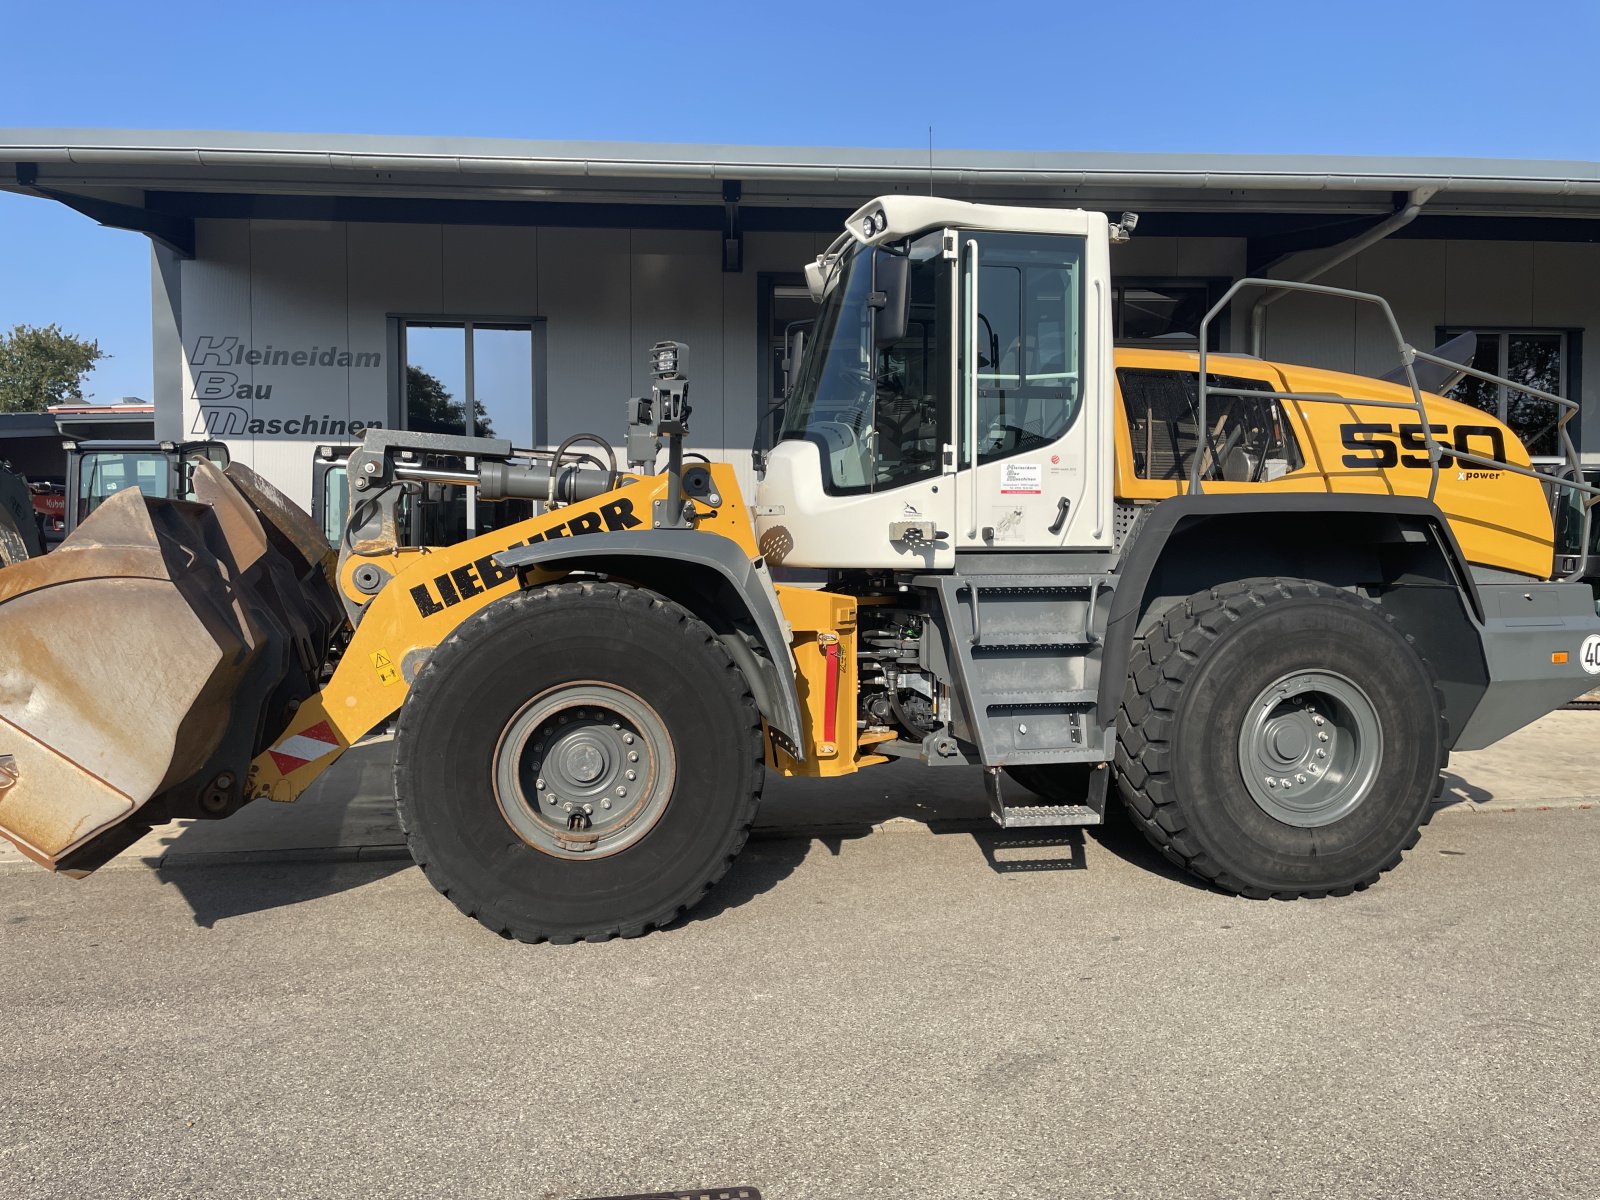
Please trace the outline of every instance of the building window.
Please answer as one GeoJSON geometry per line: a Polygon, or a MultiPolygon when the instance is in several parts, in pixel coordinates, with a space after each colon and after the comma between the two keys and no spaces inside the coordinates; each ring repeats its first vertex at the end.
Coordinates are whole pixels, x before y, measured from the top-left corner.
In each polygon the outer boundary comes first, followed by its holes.
{"type": "MultiPolygon", "coordinates": [[[[1477,336],[1477,348],[1468,366],[1567,398],[1572,381],[1569,332],[1557,330],[1489,329],[1470,327],[1477,336]]],[[[1493,414],[1516,433],[1531,455],[1554,455],[1560,453],[1557,425],[1560,413],[1556,405],[1517,389],[1467,376],[1449,392],[1450,397],[1493,414]]],[[[1440,341],[1470,331],[1468,327],[1442,329],[1440,341]]]]}
{"type": "Polygon", "coordinates": [[[535,444],[534,323],[461,321],[421,319],[404,321],[402,347],[404,367],[402,412],[408,429],[505,439],[524,449],[535,444]]]}
{"type": "MultiPolygon", "coordinates": [[[[398,319],[400,372],[398,408],[403,426],[412,431],[503,439],[520,449],[536,448],[542,431],[538,400],[538,321],[416,316],[398,319]]],[[[525,519],[533,512],[529,501],[478,504],[475,490],[451,485],[429,485],[417,501],[417,517],[412,526],[415,544],[444,545],[525,519]]]]}
{"type": "Polygon", "coordinates": [[[1119,344],[1183,349],[1197,347],[1199,325],[1211,303],[1211,288],[1205,283],[1166,283],[1132,280],[1112,284],[1114,340],[1119,344]]]}

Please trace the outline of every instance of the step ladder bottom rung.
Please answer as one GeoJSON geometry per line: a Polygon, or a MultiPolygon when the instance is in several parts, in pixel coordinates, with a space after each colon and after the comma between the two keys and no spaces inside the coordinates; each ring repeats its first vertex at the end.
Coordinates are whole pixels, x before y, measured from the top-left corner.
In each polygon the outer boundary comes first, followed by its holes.
{"type": "Polygon", "coordinates": [[[1037,805],[1033,806],[1004,806],[998,812],[991,810],[991,816],[1003,829],[1057,826],[1078,826],[1097,825],[1102,823],[1103,815],[1088,805],[1037,805]]]}

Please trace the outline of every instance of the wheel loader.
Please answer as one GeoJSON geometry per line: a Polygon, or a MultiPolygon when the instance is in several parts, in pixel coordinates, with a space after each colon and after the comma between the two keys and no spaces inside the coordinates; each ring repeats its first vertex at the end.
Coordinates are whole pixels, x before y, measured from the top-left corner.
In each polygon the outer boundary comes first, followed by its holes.
{"type": "MultiPolygon", "coordinates": [[[[439,891],[495,932],[532,942],[635,936],[673,920],[714,886],[746,842],[766,775],[836,777],[900,760],[973,771],[1001,828],[1095,825],[1114,794],[1161,853],[1216,888],[1251,898],[1327,897],[1365,888],[1399,862],[1431,815],[1450,750],[1481,748],[1589,689],[1600,672],[1600,623],[1582,561],[1556,560],[1545,481],[1512,431],[1485,413],[1437,395],[1439,372],[1482,374],[1406,344],[1381,298],[1314,285],[1242,279],[1204,318],[1197,350],[1112,350],[1110,256],[1134,223],[1091,212],[990,206],[901,195],[868,202],[806,273],[821,308],[748,501],[731,467],[690,452],[688,348],[665,341],[652,350],[652,395],[628,400],[625,462],[598,436],[539,453],[493,439],[373,429],[347,460],[350,508],[334,551],[317,524],[244,466],[195,466],[192,502],[115,494],[55,554],[0,570],[0,833],[45,867],[83,876],[157,821],[226,816],[250,801],[291,802],[351,744],[395,720],[395,795],[409,848],[439,891]],[[1292,287],[1374,305],[1397,342],[1397,383],[1210,350],[1209,328],[1240,289],[1292,287]],[[541,501],[537,516],[450,546],[412,547],[397,532],[406,497],[441,483],[476,488],[478,502],[541,501]]],[[[1575,465],[1568,400],[1537,393],[1556,408],[1563,451],[1575,465]]],[[[1597,494],[1574,469],[1557,491],[1580,493],[1583,523],[1597,494]]]]}

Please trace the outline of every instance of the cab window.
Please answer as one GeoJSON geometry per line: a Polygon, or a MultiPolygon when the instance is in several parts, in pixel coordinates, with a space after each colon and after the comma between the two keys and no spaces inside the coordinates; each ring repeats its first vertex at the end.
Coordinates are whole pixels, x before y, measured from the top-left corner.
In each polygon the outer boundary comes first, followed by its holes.
{"type": "Polygon", "coordinates": [[[1057,235],[976,233],[979,267],[977,285],[976,374],[978,462],[985,463],[1048,445],[1067,433],[1082,407],[1083,272],[1084,240],[1057,235]]]}
{"type": "Polygon", "coordinates": [[[96,451],[83,454],[79,477],[79,494],[76,498],[77,518],[79,523],[114,494],[131,487],[138,487],[145,497],[163,498],[169,495],[169,471],[167,455],[158,451],[96,451]]]}
{"type": "MultiPolygon", "coordinates": [[[[1135,475],[1146,480],[1178,481],[1190,479],[1198,453],[1202,480],[1249,483],[1269,481],[1303,466],[1303,457],[1277,399],[1208,391],[1206,430],[1201,430],[1198,421],[1198,374],[1189,372],[1122,367],[1117,373],[1129,432],[1135,475]]],[[[1275,390],[1267,381],[1208,373],[1208,387],[1265,392],[1275,390]]]]}

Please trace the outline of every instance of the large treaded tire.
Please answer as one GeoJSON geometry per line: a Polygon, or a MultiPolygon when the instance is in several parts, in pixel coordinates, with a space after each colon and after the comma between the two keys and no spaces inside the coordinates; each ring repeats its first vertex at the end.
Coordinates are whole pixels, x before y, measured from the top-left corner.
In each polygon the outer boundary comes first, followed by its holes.
{"type": "Polygon", "coordinates": [[[567,942],[637,936],[671,921],[694,904],[724,875],[749,836],[764,778],[760,716],[744,677],[713,632],[684,608],[650,591],[613,582],[587,581],[556,584],[497,601],[463,623],[432,652],[413,684],[397,725],[395,780],[400,819],[412,854],[434,886],[466,914],[502,935],[525,941],[567,942]],[[653,711],[671,744],[676,774],[659,817],[637,841],[613,853],[591,858],[559,857],[520,836],[500,807],[495,772],[502,736],[538,696],[594,681],[621,688],[653,711]]]}
{"type": "Polygon", "coordinates": [[[1347,894],[1371,885],[1415,844],[1442,789],[1446,734],[1442,698],[1432,668],[1382,607],[1352,593],[1306,579],[1245,579],[1200,592],[1173,606],[1135,641],[1120,717],[1115,767],[1120,792],[1135,824],[1168,860],[1225,891],[1253,898],[1309,898],[1347,894]],[[1331,669],[1356,682],[1371,698],[1383,732],[1382,751],[1373,788],[1355,809],[1326,825],[1307,829],[1277,821],[1252,799],[1242,780],[1239,739],[1249,706],[1265,687],[1288,671],[1331,669]]]}

